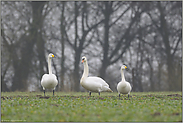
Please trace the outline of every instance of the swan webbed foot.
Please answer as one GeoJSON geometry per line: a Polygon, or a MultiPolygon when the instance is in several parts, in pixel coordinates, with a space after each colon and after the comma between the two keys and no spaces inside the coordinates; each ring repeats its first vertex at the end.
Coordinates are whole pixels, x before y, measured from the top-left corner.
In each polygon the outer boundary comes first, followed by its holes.
{"type": "Polygon", "coordinates": [[[53,97],[54,95],[54,89],[53,91],[53,97]]]}
{"type": "Polygon", "coordinates": [[[43,90],[44,92],[44,97],[45,95],[45,90],[43,90]]]}

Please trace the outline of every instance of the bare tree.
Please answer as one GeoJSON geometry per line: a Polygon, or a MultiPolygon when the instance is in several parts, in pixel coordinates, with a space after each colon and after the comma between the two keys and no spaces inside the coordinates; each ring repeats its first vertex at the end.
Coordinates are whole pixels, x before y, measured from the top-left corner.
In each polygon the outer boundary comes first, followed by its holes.
{"type": "Polygon", "coordinates": [[[135,37],[138,32],[138,28],[135,27],[135,26],[139,21],[141,13],[143,13],[145,8],[141,9],[140,7],[136,6],[138,10],[134,10],[134,14],[130,19],[127,28],[124,28],[124,30],[120,31],[125,33],[117,33],[121,36],[116,37],[115,41],[114,39],[115,45],[114,43],[111,47],[109,42],[110,38],[109,39],[110,32],[110,28],[112,31],[112,28],[114,25],[115,24],[119,26],[117,23],[128,11],[129,13],[131,6],[132,8],[134,4],[130,2],[126,3],[124,3],[125,8],[126,7],[123,11],[113,23],[109,23],[111,18],[110,16],[115,12],[114,6],[116,5],[115,3],[111,1],[112,2],[103,2],[103,6],[105,6],[100,8],[104,8],[102,11],[104,15],[105,20],[104,21],[104,37],[103,42],[101,42],[103,50],[102,66],[101,67],[100,72],[100,76],[103,78],[105,78],[106,70],[109,66],[117,62],[123,55],[130,46],[131,42],[135,37]]]}
{"type": "MultiPolygon", "coordinates": [[[[9,51],[12,55],[12,57],[11,57],[13,61],[14,74],[12,82],[12,91],[19,90],[19,91],[23,91],[27,90],[27,79],[29,75],[32,66],[33,48],[34,46],[39,39],[41,34],[40,35],[40,31],[42,26],[43,19],[42,14],[42,12],[45,2],[28,2],[32,8],[32,22],[29,21],[30,27],[27,33],[25,33],[21,35],[17,44],[21,44],[17,46],[16,47],[14,43],[9,44],[8,42],[13,42],[10,37],[9,37],[3,33],[4,42],[8,48],[9,51]],[[17,52],[18,51],[20,52],[17,52]]],[[[19,8],[14,8],[18,11],[19,8]]],[[[13,2],[12,4],[11,2],[10,4],[14,6],[13,2]]]]}
{"type": "MultiPolygon", "coordinates": [[[[157,30],[160,35],[157,36],[160,37],[161,35],[161,40],[160,38],[157,40],[161,41],[162,38],[162,42],[161,53],[162,51],[164,56],[165,54],[167,68],[168,74],[168,79],[167,79],[169,87],[169,90],[172,91],[176,90],[178,81],[175,77],[175,69],[174,65],[176,62],[175,63],[176,52],[178,52],[180,51],[182,36],[182,29],[175,25],[181,23],[180,16],[181,15],[175,16],[173,15],[175,11],[180,11],[180,7],[177,2],[171,3],[173,2],[156,2],[155,4],[157,7],[158,12],[159,10],[159,15],[155,15],[158,17],[153,16],[152,13],[149,13],[149,15],[151,19],[153,24],[157,30]],[[167,20],[170,16],[172,19],[167,20]],[[167,11],[171,9],[172,12],[167,11]],[[177,19],[177,22],[174,20],[177,19]],[[177,8],[174,7],[177,6],[177,8]],[[171,7],[173,8],[170,8],[171,7]]],[[[176,14],[178,14],[177,12],[176,14]]]]}
{"type": "Polygon", "coordinates": [[[64,91],[65,74],[65,32],[64,34],[65,30],[65,23],[66,25],[65,18],[65,7],[67,3],[65,2],[61,2],[61,7],[59,3],[57,4],[59,8],[60,6],[61,10],[61,15],[60,19],[61,23],[60,22],[60,27],[61,41],[60,39],[61,43],[61,65],[60,78],[59,89],[60,91],[64,91]]]}

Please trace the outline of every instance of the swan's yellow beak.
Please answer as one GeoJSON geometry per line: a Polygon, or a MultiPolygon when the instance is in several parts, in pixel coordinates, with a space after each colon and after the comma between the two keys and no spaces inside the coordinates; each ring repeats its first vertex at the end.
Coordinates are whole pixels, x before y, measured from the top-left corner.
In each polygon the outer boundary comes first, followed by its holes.
{"type": "Polygon", "coordinates": [[[53,57],[54,57],[53,53],[52,56],[53,57]]]}
{"type": "Polygon", "coordinates": [[[125,65],[125,70],[127,68],[125,65]]]}

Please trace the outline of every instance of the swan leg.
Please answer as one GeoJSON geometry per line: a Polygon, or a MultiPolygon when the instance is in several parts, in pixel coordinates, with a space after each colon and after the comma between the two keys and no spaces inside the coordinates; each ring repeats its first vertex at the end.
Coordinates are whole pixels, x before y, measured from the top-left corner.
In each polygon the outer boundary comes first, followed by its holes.
{"type": "Polygon", "coordinates": [[[119,100],[120,98],[120,92],[119,94],[119,100]]]}
{"type": "Polygon", "coordinates": [[[99,91],[99,95],[100,97],[100,93],[99,91]]]}
{"type": "Polygon", "coordinates": [[[129,98],[129,93],[128,95],[128,100],[129,98]]]}
{"type": "Polygon", "coordinates": [[[45,90],[43,90],[44,92],[44,97],[45,95],[45,90]]]}
{"type": "Polygon", "coordinates": [[[54,95],[54,89],[53,91],[53,97],[54,95]]]}
{"type": "Polygon", "coordinates": [[[91,92],[89,92],[89,96],[91,96],[91,92]]]}

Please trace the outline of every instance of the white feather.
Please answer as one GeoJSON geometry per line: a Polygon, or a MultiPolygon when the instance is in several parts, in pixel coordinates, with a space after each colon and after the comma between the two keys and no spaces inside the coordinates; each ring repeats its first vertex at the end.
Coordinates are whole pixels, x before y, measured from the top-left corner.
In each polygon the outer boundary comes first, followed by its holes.
{"type": "Polygon", "coordinates": [[[54,55],[50,53],[48,56],[48,66],[49,74],[45,74],[43,75],[41,80],[41,84],[43,88],[43,90],[48,89],[56,90],[55,89],[56,85],[57,87],[58,81],[56,75],[52,74],[51,63],[51,58],[55,56],[54,55]]]}
{"type": "Polygon", "coordinates": [[[125,77],[123,71],[124,70],[127,68],[124,64],[121,68],[121,74],[122,80],[118,83],[117,88],[118,93],[121,94],[130,94],[131,88],[132,90],[130,83],[125,80],[125,77]]]}
{"type": "Polygon", "coordinates": [[[82,86],[84,88],[89,91],[94,92],[100,92],[98,93],[103,92],[113,92],[109,87],[109,86],[102,78],[98,77],[88,77],[88,71],[89,73],[87,61],[86,57],[82,57],[82,61],[84,64],[84,70],[83,75],[80,81],[80,83],[82,86]]]}

